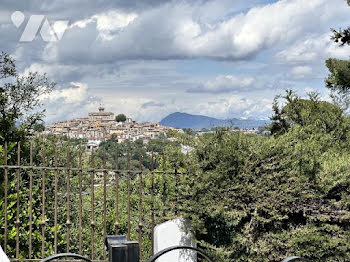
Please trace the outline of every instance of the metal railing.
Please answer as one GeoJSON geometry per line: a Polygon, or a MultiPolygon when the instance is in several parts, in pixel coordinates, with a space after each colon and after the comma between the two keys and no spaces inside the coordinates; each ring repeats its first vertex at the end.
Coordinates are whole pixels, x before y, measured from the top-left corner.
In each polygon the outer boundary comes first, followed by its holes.
{"type": "Polygon", "coordinates": [[[158,219],[162,219],[166,209],[158,206],[171,205],[177,215],[177,197],[175,193],[172,203],[166,202],[169,197],[169,185],[166,176],[171,177],[174,193],[179,177],[188,173],[178,171],[176,167],[170,171],[166,166],[166,156],[159,157],[163,163],[156,163],[155,154],[150,154],[151,167],[147,169],[143,167],[141,155],[138,160],[140,169],[131,169],[131,154],[129,149],[124,157],[126,161],[126,169],[119,169],[120,154],[115,152],[115,168],[107,168],[106,159],[102,158],[102,167],[98,167],[95,162],[97,156],[94,152],[90,153],[88,164],[83,152],[78,153],[77,166],[72,165],[70,150],[66,150],[64,166],[59,165],[58,147],[51,148],[50,157],[47,153],[48,148],[41,148],[41,165],[36,164],[33,157],[38,158],[31,143],[28,159],[21,159],[21,147],[19,143],[14,154],[9,157],[9,145],[4,145],[0,170],[0,175],[3,179],[3,191],[0,196],[0,217],[3,216],[3,224],[0,230],[0,239],[5,253],[9,254],[13,261],[35,261],[55,253],[77,253],[89,258],[94,261],[106,261],[108,252],[103,248],[105,237],[109,234],[125,234],[128,240],[137,236],[140,247],[140,257],[150,257],[153,253],[154,227],[158,219]],[[156,182],[156,176],[163,178],[162,183],[156,182]],[[143,255],[144,249],[148,253],[143,255]]]}

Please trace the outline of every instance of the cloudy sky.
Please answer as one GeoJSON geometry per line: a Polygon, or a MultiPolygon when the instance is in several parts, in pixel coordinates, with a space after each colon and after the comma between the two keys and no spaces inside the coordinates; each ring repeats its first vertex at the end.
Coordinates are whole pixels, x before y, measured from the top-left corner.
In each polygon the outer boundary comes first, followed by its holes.
{"type": "Polygon", "coordinates": [[[323,61],[329,57],[349,59],[350,47],[340,48],[330,40],[330,29],[350,26],[350,8],[344,0],[179,0],[32,0],[0,0],[0,50],[10,53],[16,59],[20,72],[24,74],[30,71],[45,73],[57,83],[56,90],[49,96],[43,97],[47,111],[47,122],[86,115],[103,103],[107,110],[128,115],[139,121],[159,121],[167,114],[178,111],[221,118],[266,118],[270,115],[273,97],[289,87],[304,95],[310,90],[318,91],[326,99],[327,93],[324,87],[324,79],[328,75],[323,61]],[[35,19],[32,15],[44,15],[45,19],[39,19],[38,28],[32,27],[32,31],[39,32],[33,41],[21,42],[23,35],[35,19]],[[55,34],[45,38],[45,30],[55,34]]]}

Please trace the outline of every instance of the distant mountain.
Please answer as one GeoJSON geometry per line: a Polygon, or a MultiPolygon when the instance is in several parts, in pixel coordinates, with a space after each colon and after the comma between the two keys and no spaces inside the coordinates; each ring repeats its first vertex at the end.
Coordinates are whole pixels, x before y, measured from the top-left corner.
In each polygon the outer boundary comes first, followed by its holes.
{"type": "Polygon", "coordinates": [[[267,120],[262,120],[246,119],[248,120],[234,118],[229,120],[223,120],[205,116],[199,115],[193,115],[185,113],[176,112],[169,115],[159,122],[161,125],[173,127],[178,128],[191,128],[196,130],[200,130],[204,128],[209,129],[213,127],[217,127],[228,126],[237,127],[241,129],[247,129],[257,128],[265,125],[270,122],[267,120]]]}

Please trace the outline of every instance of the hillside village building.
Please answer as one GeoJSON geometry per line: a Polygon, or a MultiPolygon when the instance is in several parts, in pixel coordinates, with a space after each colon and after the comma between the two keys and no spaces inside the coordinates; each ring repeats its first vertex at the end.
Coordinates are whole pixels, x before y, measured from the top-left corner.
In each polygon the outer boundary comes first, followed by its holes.
{"type": "Polygon", "coordinates": [[[98,112],[94,112],[88,113],[88,117],[89,121],[93,122],[94,121],[113,121],[115,120],[114,113],[110,112],[105,112],[103,107],[101,105],[98,110],[99,110],[98,112]]]}
{"type": "Polygon", "coordinates": [[[112,137],[120,142],[127,140],[134,141],[140,139],[147,143],[151,139],[157,138],[162,135],[166,136],[167,131],[174,130],[183,131],[169,127],[163,126],[158,123],[137,123],[130,118],[127,118],[125,122],[116,122],[114,113],[105,111],[104,107],[99,107],[98,112],[93,112],[89,113],[87,118],[76,118],[71,120],[55,122],[45,127],[45,134],[51,134],[65,136],[72,138],[88,139],[87,148],[91,150],[98,147],[101,142],[112,137]]]}

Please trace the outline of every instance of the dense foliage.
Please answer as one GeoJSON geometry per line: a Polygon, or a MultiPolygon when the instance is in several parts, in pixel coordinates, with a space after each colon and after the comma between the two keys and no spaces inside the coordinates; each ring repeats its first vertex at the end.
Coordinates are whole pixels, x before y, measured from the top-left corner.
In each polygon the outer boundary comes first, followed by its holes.
{"type": "Polygon", "coordinates": [[[330,72],[330,74],[326,81],[327,86],[330,90],[335,91],[348,92],[350,89],[350,61],[344,60],[333,59],[329,59],[325,61],[328,68],[330,72]]]}
{"type": "Polygon", "coordinates": [[[317,94],[309,94],[309,99],[305,99],[298,97],[292,90],[287,90],[285,96],[277,96],[273,104],[274,115],[271,117],[272,123],[270,126],[271,133],[274,135],[278,135],[286,133],[295,124],[305,127],[309,127],[315,130],[328,133],[333,133],[333,135],[343,137],[347,131],[346,127],[343,126],[348,124],[347,123],[343,110],[336,105],[325,101],[320,101],[320,100],[317,94]],[[281,98],[285,100],[286,104],[281,107],[278,98],[281,98]]]}
{"type": "MultiPolygon", "coordinates": [[[[22,144],[21,155],[22,163],[29,163],[29,147],[28,138],[32,136],[36,130],[42,130],[42,121],[44,110],[40,109],[42,102],[39,96],[49,93],[56,84],[48,80],[46,76],[31,72],[26,75],[20,75],[17,71],[15,62],[8,54],[2,53],[0,55],[0,164],[5,165],[5,144],[7,144],[7,164],[12,165],[17,165],[17,148],[22,144]]],[[[14,208],[17,198],[16,188],[18,184],[17,179],[17,173],[8,172],[7,196],[8,206],[8,222],[14,222],[16,218],[16,209],[14,208]]],[[[0,224],[4,225],[4,213],[5,169],[0,169],[0,205],[1,211],[0,220],[0,224]]],[[[14,241],[16,234],[16,229],[13,223],[7,229],[9,233],[9,252],[13,253],[14,241]]],[[[23,175],[20,181],[22,187],[23,193],[26,192],[29,179],[29,175],[23,175]]],[[[34,214],[33,225],[34,230],[40,227],[40,217],[34,214]]],[[[27,235],[27,223],[23,221],[20,230],[23,235],[27,235]]],[[[38,160],[40,156],[39,152],[34,152],[33,163],[41,163],[38,160]]],[[[40,195],[38,185],[34,185],[33,190],[35,196],[40,195]]],[[[27,215],[26,209],[21,209],[19,213],[19,217],[23,217],[27,215]]],[[[1,231],[0,240],[3,241],[4,226],[1,226],[1,231]]],[[[38,238],[39,230],[33,238],[34,243],[38,238]]],[[[21,196],[20,202],[25,203],[27,199],[21,196]]],[[[35,204],[41,205],[36,201],[40,198],[35,198],[35,204]]],[[[27,244],[21,240],[20,246],[27,244]]]]}
{"type": "MultiPolygon", "coordinates": [[[[142,141],[130,142],[119,144],[113,139],[104,142],[93,155],[84,149],[86,141],[71,139],[51,135],[47,136],[38,136],[31,139],[33,150],[33,166],[64,167],[82,167],[85,171],[72,170],[68,171],[60,170],[36,170],[24,169],[20,171],[19,218],[19,258],[29,258],[30,192],[30,176],[32,176],[32,258],[41,258],[54,253],[54,237],[55,227],[54,223],[55,205],[55,180],[57,176],[57,242],[57,252],[67,252],[67,238],[69,237],[69,251],[79,253],[79,229],[80,195],[82,206],[82,240],[81,253],[88,257],[92,256],[91,242],[95,242],[95,259],[103,259],[105,253],[104,244],[104,220],[108,234],[114,234],[116,218],[116,195],[115,174],[116,166],[115,157],[118,156],[118,168],[125,171],[118,172],[119,182],[119,234],[127,235],[127,194],[128,190],[127,179],[127,154],[130,153],[130,170],[144,170],[142,184],[142,210],[143,214],[142,221],[144,225],[143,236],[143,245],[144,257],[151,257],[151,208],[154,208],[155,223],[161,223],[175,214],[171,204],[175,198],[175,181],[169,177],[164,177],[162,173],[153,174],[154,183],[152,187],[150,170],[151,166],[160,170],[167,169],[170,161],[163,161],[163,151],[168,148],[173,150],[179,146],[164,139],[154,139],[147,145],[143,145],[142,141]],[[97,168],[108,168],[108,172],[94,172],[95,233],[93,238],[91,228],[92,210],[91,197],[92,193],[91,182],[91,172],[87,171],[92,167],[97,168]],[[45,229],[44,252],[42,252],[42,236],[43,228],[45,229]],[[103,204],[106,196],[106,200],[107,213],[105,218],[103,204]],[[106,175],[106,195],[104,193],[104,175],[106,175]],[[151,155],[147,152],[154,152],[154,160],[152,165],[151,155]],[[43,204],[45,198],[45,211],[43,211],[43,204]],[[68,227],[71,231],[68,237],[68,227]],[[66,223],[70,219],[70,226],[66,223]]],[[[12,258],[16,257],[17,219],[17,170],[8,169],[7,227],[8,237],[7,254],[12,258]]],[[[140,205],[140,173],[130,173],[131,181],[130,204],[131,216],[131,239],[138,240],[138,229],[140,205]]],[[[4,225],[5,198],[2,190],[0,201],[0,224],[4,225]]],[[[13,146],[14,156],[7,161],[11,165],[15,165],[17,160],[15,156],[17,146],[13,146]]],[[[21,164],[28,166],[30,160],[25,154],[21,156],[21,164]]],[[[0,231],[0,243],[4,243],[4,227],[0,231]]],[[[24,145],[20,152],[24,154],[27,150],[24,145]]]]}
{"type": "MultiPolygon", "coordinates": [[[[280,261],[284,256],[296,254],[309,258],[313,261],[345,261],[350,259],[349,231],[350,213],[349,207],[350,191],[349,177],[350,173],[349,129],[350,123],[348,117],[342,115],[341,110],[335,106],[326,102],[306,100],[293,97],[281,110],[288,123],[287,127],[269,138],[222,131],[201,137],[196,143],[195,149],[191,155],[191,176],[182,189],[188,195],[183,204],[183,211],[191,221],[196,230],[198,239],[212,251],[218,261],[280,261]],[[304,109],[295,111],[296,106],[304,109]]],[[[271,127],[276,131],[276,122],[271,127]]]]}
{"type": "MultiPolygon", "coordinates": [[[[335,59],[329,58],[331,59],[326,60],[326,65],[329,69],[330,73],[326,81],[326,87],[331,90],[331,96],[334,102],[341,106],[345,110],[349,109],[350,103],[350,86],[349,82],[350,78],[350,61],[344,60],[335,59]]],[[[340,43],[340,47],[346,45],[350,45],[350,27],[344,30],[340,29],[339,31],[332,29],[333,34],[332,38],[336,43],[340,43]]],[[[350,0],[347,0],[348,5],[350,6],[350,0]]]]}
{"type": "Polygon", "coordinates": [[[14,142],[23,142],[24,140],[34,129],[39,128],[38,126],[42,121],[44,111],[39,109],[42,104],[40,97],[41,95],[46,94],[52,90],[55,84],[48,80],[46,76],[30,72],[27,76],[22,76],[17,73],[15,62],[8,54],[2,53],[0,56],[0,81],[0,144],[4,146],[5,140],[7,143],[14,142]]]}

